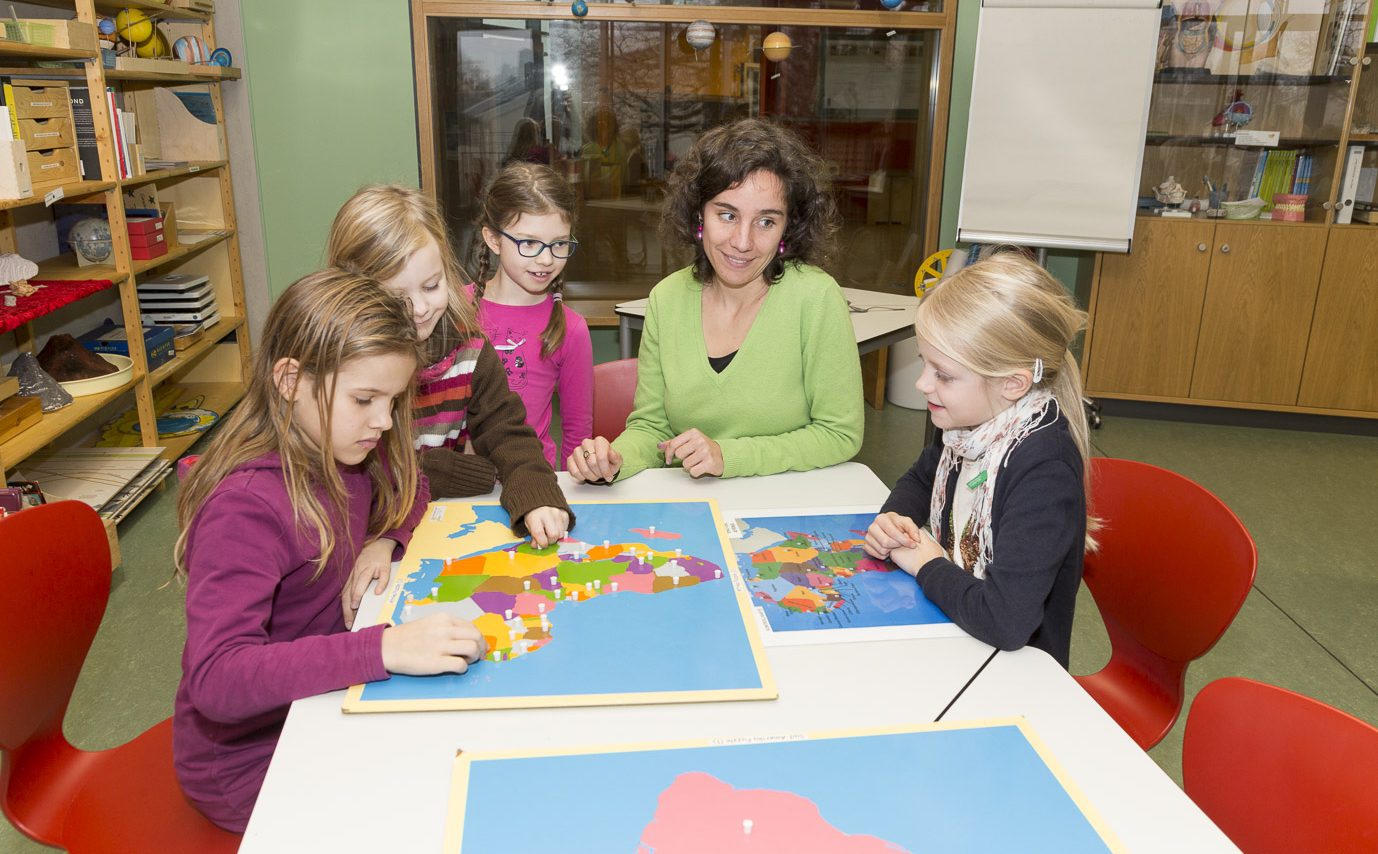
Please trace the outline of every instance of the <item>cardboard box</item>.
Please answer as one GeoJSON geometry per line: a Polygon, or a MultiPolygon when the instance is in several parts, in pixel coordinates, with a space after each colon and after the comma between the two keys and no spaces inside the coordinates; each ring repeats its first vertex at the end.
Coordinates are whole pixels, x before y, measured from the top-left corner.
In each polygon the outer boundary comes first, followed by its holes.
{"type": "Polygon", "coordinates": [[[0,198],[9,199],[24,199],[33,197],[33,186],[28,157],[24,142],[19,139],[9,141],[0,141],[0,198]]]}
{"type": "Polygon", "coordinates": [[[130,236],[139,235],[150,236],[154,234],[162,234],[164,230],[164,220],[163,216],[151,217],[144,217],[128,217],[127,226],[130,236]]]}
{"type": "MultiPolygon", "coordinates": [[[[125,327],[108,323],[79,337],[78,340],[89,350],[99,353],[111,353],[129,357],[129,344],[125,327]]],[[[171,326],[155,325],[143,327],[148,368],[152,369],[172,359],[175,354],[174,345],[175,333],[171,326]]]]}
{"type": "Polygon", "coordinates": [[[162,232],[154,232],[146,234],[139,234],[130,232],[129,237],[129,241],[131,248],[149,249],[155,247],[159,244],[166,244],[165,237],[162,232]]]}
{"type": "Polygon", "coordinates": [[[131,243],[130,250],[131,259],[144,261],[151,260],[164,256],[168,253],[168,246],[165,240],[146,246],[138,246],[131,243]]]}
{"type": "Polygon", "coordinates": [[[97,46],[96,30],[93,25],[73,19],[4,18],[1,22],[5,39],[41,46],[69,49],[95,51],[97,46]]]}

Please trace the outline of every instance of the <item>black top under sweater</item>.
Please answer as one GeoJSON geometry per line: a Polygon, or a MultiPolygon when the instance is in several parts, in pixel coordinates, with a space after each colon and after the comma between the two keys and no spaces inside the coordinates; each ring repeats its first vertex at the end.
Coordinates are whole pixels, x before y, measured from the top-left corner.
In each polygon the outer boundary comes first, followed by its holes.
{"type": "MultiPolygon", "coordinates": [[[[1064,417],[1052,406],[1048,417],[1057,421],[1029,435],[1009,454],[996,481],[992,507],[993,557],[982,580],[945,558],[932,559],[915,575],[926,596],[973,637],[1007,651],[1029,645],[1045,651],[1067,668],[1075,602],[1083,570],[1086,510],[1082,460],[1064,417]]],[[[882,509],[910,517],[921,527],[928,524],[932,488],[943,446],[940,441],[924,450],[916,463],[901,477],[882,509]]],[[[946,508],[951,508],[961,469],[957,466],[948,481],[946,508]]],[[[951,553],[951,524],[945,526],[943,547],[951,553]]]]}

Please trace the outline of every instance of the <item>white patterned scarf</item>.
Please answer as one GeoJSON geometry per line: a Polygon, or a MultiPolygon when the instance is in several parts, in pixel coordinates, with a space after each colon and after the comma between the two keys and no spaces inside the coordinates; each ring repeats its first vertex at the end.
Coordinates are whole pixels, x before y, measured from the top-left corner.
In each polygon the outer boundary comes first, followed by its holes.
{"type": "Polygon", "coordinates": [[[941,545],[943,541],[943,527],[950,522],[946,516],[947,484],[952,472],[961,470],[964,459],[976,461],[981,471],[967,484],[958,484],[956,489],[971,488],[976,491],[966,532],[953,531],[952,546],[954,562],[967,567],[976,578],[984,578],[986,567],[993,558],[993,536],[991,530],[992,503],[999,471],[1007,464],[1009,454],[1029,435],[1055,422],[1057,417],[1044,421],[1050,407],[1058,404],[1049,390],[1035,388],[999,414],[975,428],[960,430],[945,430],[943,436],[944,448],[936,471],[930,505],[929,523],[935,538],[941,545]],[[975,543],[974,561],[960,561],[965,532],[975,543]]]}

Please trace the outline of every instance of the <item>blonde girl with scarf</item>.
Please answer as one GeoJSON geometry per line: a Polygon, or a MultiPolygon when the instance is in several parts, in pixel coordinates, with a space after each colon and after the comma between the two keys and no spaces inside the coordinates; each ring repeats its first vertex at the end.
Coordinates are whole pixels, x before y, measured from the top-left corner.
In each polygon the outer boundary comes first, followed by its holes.
{"type": "Polygon", "coordinates": [[[876,558],[888,558],[914,577],[928,598],[971,635],[1004,650],[1030,645],[1044,650],[1067,667],[1075,600],[1089,539],[1086,477],[1089,441],[1078,368],[1069,347],[1086,319],[1056,279],[1024,256],[1006,252],[971,266],[944,280],[924,297],[916,316],[917,344],[925,365],[915,387],[925,395],[932,423],[943,430],[941,442],[927,448],[898,483],[868,530],[865,549],[876,558]]]}

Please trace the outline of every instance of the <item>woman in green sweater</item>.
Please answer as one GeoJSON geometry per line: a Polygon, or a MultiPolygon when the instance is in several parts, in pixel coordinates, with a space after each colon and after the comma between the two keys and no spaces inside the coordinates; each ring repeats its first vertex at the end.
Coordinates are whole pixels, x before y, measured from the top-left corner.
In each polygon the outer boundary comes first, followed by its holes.
{"type": "Polygon", "coordinates": [[[861,447],[863,420],[859,358],[845,300],[835,280],[817,267],[828,253],[838,220],[824,161],[790,131],[759,119],[745,119],[708,131],[694,145],[673,173],[662,228],[665,237],[693,247],[694,264],[665,278],[651,292],[640,348],[635,405],[624,432],[612,443],[602,436],[588,439],[569,456],[566,469],[579,481],[613,481],[652,467],[679,464],[692,476],[734,477],[818,468],[849,460],[861,447]]]}

